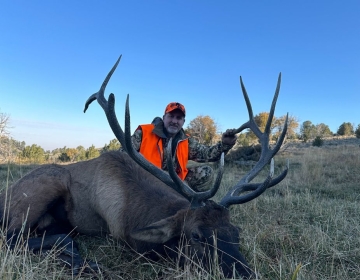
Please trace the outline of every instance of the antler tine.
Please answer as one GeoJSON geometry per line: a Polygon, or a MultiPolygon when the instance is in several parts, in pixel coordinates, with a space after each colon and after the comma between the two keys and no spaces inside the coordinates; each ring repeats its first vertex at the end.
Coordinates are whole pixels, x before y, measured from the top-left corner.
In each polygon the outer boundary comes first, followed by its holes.
{"type": "Polygon", "coordinates": [[[245,87],[241,75],[240,78],[240,84],[247,108],[249,117],[249,120],[243,124],[237,129],[234,132],[234,134],[240,133],[242,131],[247,128],[249,128],[253,130],[254,134],[258,137],[260,137],[261,133],[260,129],[257,126],[254,119],[253,113],[252,106],[245,87]]]}
{"type": "Polygon", "coordinates": [[[288,113],[287,113],[284,126],[282,131],[277,141],[277,142],[272,151],[272,154],[275,155],[279,150],[280,149],[283,142],[286,136],[288,125],[288,113]]]}
{"type": "Polygon", "coordinates": [[[105,112],[107,115],[107,102],[104,96],[105,89],[112,75],[116,69],[121,59],[122,55],[120,55],[120,56],[108,74],[105,79],[101,86],[100,90],[89,97],[85,104],[84,113],[85,113],[88,108],[88,107],[96,98],[98,101],[98,102],[105,112]]]}
{"type": "Polygon", "coordinates": [[[85,113],[91,103],[95,100],[97,100],[99,104],[103,109],[105,113],[108,120],[110,126],[114,134],[124,148],[125,148],[125,144],[124,135],[123,131],[117,120],[117,119],[114,107],[115,105],[115,98],[113,94],[109,95],[108,102],[105,98],[104,95],[106,87],[112,75],[116,69],[121,59],[122,55],[120,55],[118,59],[110,71],[107,75],[104,81],[101,86],[99,91],[91,95],[88,99],[85,104],[84,113],[85,113]]]}
{"type": "Polygon", "coordinates": [[[268,180],[270,176],[267,177],[267,178],[264,182],[260,183],[252,183],[244,184],[239,188],[235,189],[232,194],[225,199],[225,198],[221,201],[220,205],[225,206],[223,207],[227,208],[231,205],[236,204],[243,204],[261,195],[265,190],[270,188],[276,185],[282,181],[286,176],[288,172],[289,164],[288,162],[286,168],[286,169],[282,171],[282,173],[273,179],[268,180]],[[255,191],[244,196],[240,196],[241,193],[247,192],[250,191],[255,191]]]}
{"type": "Polygon", "coordinates": [[[249,98],[245,87],[241,76],[240,77],[240,83],[243,95],[247,106],[249,117],[249,119],[253,119],[253,112],[251,103],[249,98]]]}
{"type": "Polygon", "coordinates": [[[168,156],[167,159],[167,163],[169,174],[172,179],[181,191],[181,193],[190,198],[192,208],[200,207],[200,206],[204,205],[204,201],[214,196],[219,189],[223,174],[224,170],[224,154],[223,152],[220,159],[220,163],[216,179],[212,188],[206,191],[202,192],[196,192],[192,189],[183,181],[179,178],[174,168],[174,159],[171,155],[172,147],[172,139],[168,142],[167,151],[168,156]]]}
{"type": "Polygon", "coordinates": [[[277,85],[271,107],[268,120],[264,132],[261,132],[258,126],[257,126],[253,117],[250,101],[247,96],[247,94],[241,78],[240,79],[242,89],[249,113],[250,120],[241,126],[237,131],[244,128],[250,128],[258,138],[261,144],[261,153],[259,161],[255,165],[246,175],[242,177],[240,181],[229,191],[221,201],[220,204],[226,207],[232,204],[239,204],[247,202],[262,194],[267,188],[280,182],[287,175],[287,169],[280,175],[273,180],[270,176],[261,184],[248,184],[252,179],[256,177],[259,172],[267,165],[280,148],[285,138],[287,129],[288,115],[287,115],[284,127],[282,132],[274,148],[270,149],[269,142],[271,125],[276,105],[276,103],[280,89],[281,79],[281,74],[280,72],[278,79],[277,85]],[[239,197],[238,194],[250,190],[254,192],[252,192],[243,196],[239,197]]]}
{"type": "Polygon", "coordinates": [[[271,106],[271,107],[268,118],[265,128],[264,133],[268,134],[270,133],[271,125],[272,122],[275,109],[277,100],[279,94],[281,82],[281,73],[280,71],[278,78],[277,86],[275,92],[271,106]]]}
{"type": "Polygon", "coordinates": [[[169,174],[173,181],[177,186],[177,189],[179,189],[181,193],[185,194],[185,196],[189,198],[189,201],[194,201],[195,204],[196,192],[192,189],[184,182],[179,178],[174,168],[173,161],[174,163],[174,159],[172,156],[172,141],[173,139],[171,138],[166,148],[167,152],[167,156],[166,161],[167,159],[167,165],[169,174]]]}

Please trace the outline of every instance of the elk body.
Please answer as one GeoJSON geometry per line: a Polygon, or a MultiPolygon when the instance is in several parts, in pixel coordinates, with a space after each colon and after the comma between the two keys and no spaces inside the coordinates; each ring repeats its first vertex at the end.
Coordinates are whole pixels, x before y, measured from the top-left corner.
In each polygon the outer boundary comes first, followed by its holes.
{"type": "MultiPolygon", "coordinates": [[[[146,253],[154,259],[160,254],[175,259],[179,256],[179,244],[184,241],[190,250],[184,253],[189,257],[194,257],[205,268],[210,269],[215,255],[225,277],[232,277],[233,273],[244,278],[254,278],[255,274],[239,251],[239,230],[230,223],[229,207],[234,204],[240,204],[250,201],[263,193],[266,189],[279,183],[287,175],[287,168],[277,177],[273,179],[272,172],[263,183],[249,183],[268,164],[279,149],[284,139],[287,126],[286,124],[276,146],[270,150],[269,143],[270,127],[280,86],[280,76],[265,131],[261,132],[255,123],[250,102],[241,80],[241,85],[249,113],[249,121],[240,126],[237,133],[249,127],[261,141],[262,151],[259,162],[217,203],[209,199],[216,194],[220,185],[223,169],[223,156],[214,185],[209,191],[197,193],[178,178],[175,171],[170,168],[169,175],[145,160],[139,153],[134,150],[131,143],[129,103],[127,98],[125,112],[125,133],[118,123],[114,109],[114,94],[110,95],[108,101],[104,97],[104,91],[109,80],[120,61],[120,57],[106,78],[99,91],[91,96],[86,103],[85,112],[90,103],[96,99],[104,110],[113,132],[122,145],[124,151],[108,152],[95,159],[67,165],[44,165],[32,171],[0,194],[0,217],[7,230],[8,245],[14,248],[18,235],[25,231],[36,229],[45,236],[27,239],[29,249],[47,251],[56,244],[66,247],[59,257],[71,266],[76,274],[84,263],[69,233],[75,232],[95,236],[111,234],[113,238],[124,241],[137,252],[146,253]]],[[[88,266],[92,269],[98,269],[97,264],[88,261],[88,266]]],[[[168,158],[168,166],[172,167],[172,158],[168,158]]],[[[167,148],[171,152],[171,143],[167,148]]]]}

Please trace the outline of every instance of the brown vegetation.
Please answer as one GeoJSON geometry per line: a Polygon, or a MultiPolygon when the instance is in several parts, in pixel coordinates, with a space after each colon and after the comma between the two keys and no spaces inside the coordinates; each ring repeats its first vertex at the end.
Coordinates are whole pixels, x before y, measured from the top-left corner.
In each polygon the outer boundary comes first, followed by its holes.
{"type": "MultiPolygon", "coordinates": [[[[289,174],[283,182],[254,201],[231,209],[232,222],[242,228],[242,250],[253,267],[262,275],[262,279],[292,279],[297,268],[300,268],[296,279],[335,279],[340,280],[357,279],[360,274],[360,185],[360,139],[329,140],[323,147],[314,147],[306,143],[290,143],[276,159],[276,166],[281,169],[286,159],[290,160],[289,174]]],[[[80,250],[87,258],[99,261],[106,268],[104,273],[94,276],[84,275],[83,278],[107,279],[220,279],[203,272],[194,272],[190,266],[181,271],[175,264],[164,261],[155,263],[138,258],[136,253],[130,251],[122,244],[110,238],[104,239],[79,236],[80,250]]],[[[45,258],[28,253],[21,248],[14,252],[8,251],[3,241],[0,252],[2,267],[0,273],[3,279],[46,279],[50,278],[71,279],[71,272],[58,266],[55,255],[56,249],[45,258]]],[[[221,197],[239,178],[249,167],[229,163],[225,168],[224,178],[217,197],[221,197]]],[[[0,176],[0,187],[3,188],[24,174],[31,167],[12,165],[2,165],[0,176]]]]}

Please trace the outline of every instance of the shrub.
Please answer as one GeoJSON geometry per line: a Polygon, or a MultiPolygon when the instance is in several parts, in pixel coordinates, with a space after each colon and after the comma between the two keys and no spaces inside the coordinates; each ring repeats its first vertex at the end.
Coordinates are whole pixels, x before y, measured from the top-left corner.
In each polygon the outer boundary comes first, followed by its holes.
{"type": "Polygon", "coordinates": [[[356,137],[359,138],[360,138],[360,124],[359,124],[355,132],[356,137]]]}
{"type": "Polygon", "coordinates": [[[260,157],[261,151],[261,145],[257,144],[257,145],[238,147],[234,149],[230,150],[230,152],[226,155],[225,160],[228,162],[236,161],[240,160],[249,161],[258,161],[260,157]]]}
{"type": "Polygon", "coordinates": [[[318,147],[322,146],[324,141],[323,140],[321,136],[316,136],[312,143],[313,146],[317,146],[318,147]]]}
{"type": "Polygon", "coordinates": [[[354,132],[353,125],[349,122],[345,122],[341,124],[337,132],[338,135],[347,136],[352,135],[354,132]]]}

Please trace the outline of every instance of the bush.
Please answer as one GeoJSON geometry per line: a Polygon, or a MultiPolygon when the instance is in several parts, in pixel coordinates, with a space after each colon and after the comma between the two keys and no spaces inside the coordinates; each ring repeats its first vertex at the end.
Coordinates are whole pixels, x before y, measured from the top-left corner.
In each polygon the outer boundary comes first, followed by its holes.
{"type": "Polygon", "coordinates": [[[360,124],[359,124],[355,132],[356,137],[359,138],[360,138],[360,124]]]}
{"type": "Polygon", "coordinates": [[[246,147],[250,146],[253,141],[252,142],[253,138],[252,140],[250,136],[248,133],[240,133],[237,139],[237,143],[241,145],[242,147],[246,147]]]}
{"type": "Polygon", "coordinates": [[[354,134],[354,130],[353,125],[349,122],[343,122],[345,123],[341,124],[337,132],[338,135],[347,136],[353,135],[354,134]]]}
{"type": "Polygon", "coordinates": [[[58,159],[62,162],[68,162],[70,161],[70,157],[68,156],[66,152],[62,152],[59,156],[58,159]]]}
{"type": "Polygon", "coordinates": [[[239,147],[235,149],[230,150],[228,154],[225,156],[225,160],[228,162],[236,161],[240,160],[249,161],[257,161],[260,159],[261,149],[261,145],[258,144],[256,145],[241,147],[239,147]]]}
{"type": "Polygon", "coordinates": [[[318,147],[322,146],[324,141],[323,140],[321,136],[316,136],[312,143],[313,146],[317,146],[318,147]]]}

